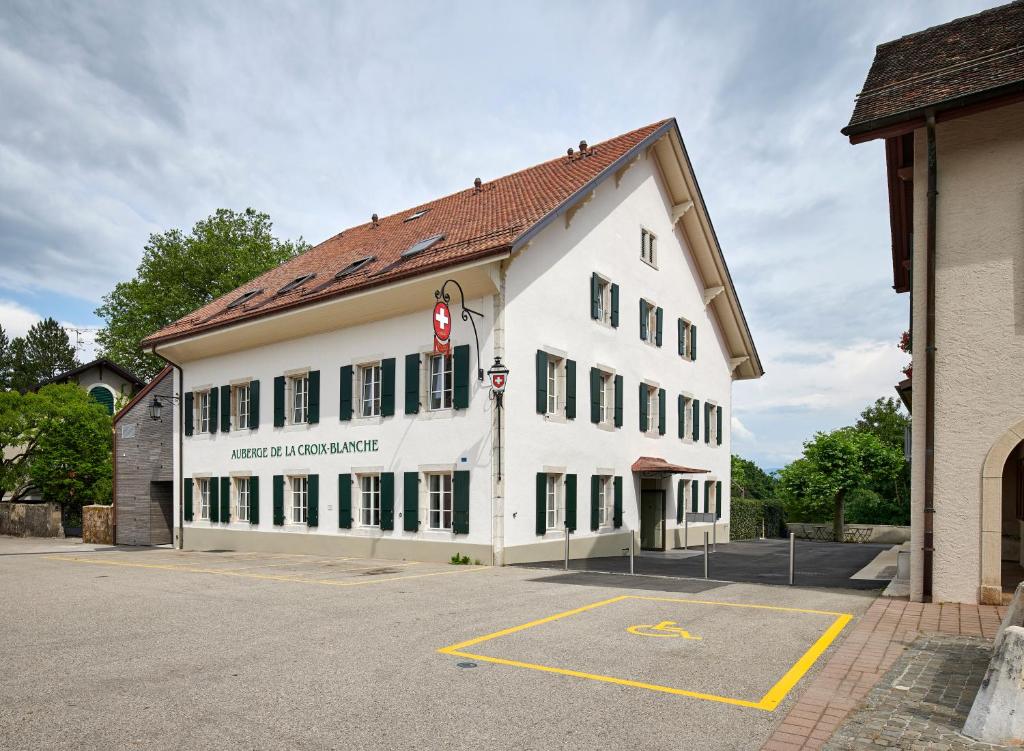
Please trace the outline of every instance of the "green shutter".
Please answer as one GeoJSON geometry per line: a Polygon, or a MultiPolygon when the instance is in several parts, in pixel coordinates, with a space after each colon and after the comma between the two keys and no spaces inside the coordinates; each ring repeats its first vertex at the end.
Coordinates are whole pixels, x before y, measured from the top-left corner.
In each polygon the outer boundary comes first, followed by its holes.
{"type": "Polygon", "coordinates": [[[536,411],[540,414],[546,414],[547,406],[547,368],[548,356],[546,352],[538,350],[536,354],[536,411]]]}
{"type": "Polygon", "coordinates": [[[186,392],[184,400],[184,430],[185,436],[192,436],[194,432],[194,406],[193,402],[194,396],[192,392],[186,392]]]}
{"type": "Polygon", "coordinates": [[[230,522],[230,501],[231,481],[230,477],[222,477],[220,480],[220,522],[225,523],[230,522]]]}
{"type": "Polygon", "coordinates": [[[641,298],[639,302],[640,322],[640,338],[642,341],[646,341],[648,336],[648,317],[647,313],[648,309],[648,304],[641,298]]]}
{"type": "Polygon", "coordinates": [[[339,515],[339,528],[350,529],[353,521],[352,514],[352,480],[350,474],[339,474],[338,479],[339,515]]]}
{"type": "Polygon", "coordinates": [[[229,432],[231,420],[231,388],[229,385],[220,387],[220,410],[221,432],[229,432]]]}
{"type": "Polygon", "coordinates": [[[349,365],[340,367],[339,412],[339,419],[342,421],[348,421],[352,419],[353,409],[353,366],[349,365]]]}
{"type": "Polygon", "coordinates": [[[193,497],[193,492],[194,482],[192,478],[185,478],[183,482],[184,500],[184,520],[190,522],[194,520],[193,497]]]}
{"type": "Polygon", "coordinates": [[[577,474],[567,474],[565,477],[565,525],[569,528],[570,532],[575,532],[577,528],[577,474]]]}
{"type": "Polygon", "coordinates": [[[681,439],[685,438],[685,397],[681,394],[677,396],[677,427],[678,437],[681,439]]]}
{"type": "Polygon", "coordinates": [[[685,324],[683,318],[677,319],[678,337],[678,354],[682,357],[685,353],[685,324]]]}
{"type": "Polygon", "coordinates": [[[212,522],[220,522],[219,488],[218,479],[212,476],[209,480],[209,520],[212,522]]]}
{"type": "Polygon", "coordinates": [[[466,409],[469,405],[470,368],[470,345],[460,345],[453,348],[453,409],[466,409]]]}
{"type": "Polygon", "coordinates": [[[694,362],[697,358],[697,328],[695,324],[690,324],[690,338],[691,342],[690,349],[690,359],[694,362]]]}
{"type": "Polygon", "coordinates": [[[623,501],[622,480],[622,476],[615,476],[613,481],[614,489],[614,499],[613,524],[615,528],[621,528],[623,521],[623,501]]]}
{"type": "Polygon", "coordinates": [[[693,479],[695,480],[691,480],[691,508],[692,512],[697,513],[699,509],[699,480],[693,479]]]}
{"type": "Polygon", "coordinates": [[[284,477],[281,475],[273,475],[273,524],[281,527],[284,523],[284,477]]]}
{"type": "Polygon", "coordinates": [[[453,534],[469,534],[469,471],[453,471],[453,534]]]}
{"type": "Polygon", "coordinates": [[[615,427],[623,427],[623,405],[624,379],[622,375],[616,375],[614,379],[614,397],[615,401],[614,412],[614,423],[615,427]]]}
{"type": "Polygon", "coordinates": [[[711,482],[705,481],[704,488],[704,503],[703,512],[708,514],[709,510],[711,482]]]}
{"type": "Polygon", "coordinates": [[[590,288],[591,312],[591,318],[595,320],[599,319],[600,293],[599,278],[596,272],[591,275],[590,288]]]}
{"type": "Polygon", "coordinates": [[[565,364],[565,416],[569,419],[575,419],[576,415],[576,363],[574,360],[566,359],[565,364]]]}
{"type": "Polygon", "coordinates": [[[596,424],[600,422],[600,392],[602,384],[602,376],[601,371],[596,368],[590,368],[590,380],[591,422],[596,424]]]}
{"type": "Polygon", "coordinates": [[[666,393],[665,389],[659,389],[658,398],[658,429],[659,435],[665,435],[666,431],[666,393]]]}
{"type": "Polygon", "coordinates": [[[685,497],[685,480],[677,480],[677,487],[676,503],[677,509],[677,523],[680,524],[683,522],[683,518],[686,500],[685,497]]]}
{"type": "Polygon", "coordinates": [[[319,513],[319,476],[316,474],[312,474],[307,477],[308,486],[307,505],[307,526],[311,528],[318,527],[319,513]]]}
{"type": "Polygon", "coordinates": [[[648,387],[643,383],[639,383],[639,424],[640,432],[646,432],[648,428],[648,387]]]}
{"type": "Polygon", "coordinates": [[[218,428],[219,402],[218,398],[219,392],[218,387],[212,387],[209,392],[209,422],[209,433],[216,433],[218,428]]]}
{"type": "Polygon", "coordinates": [[[657,306],[656,311],[656,335],[655,340],[656,346],[661,347],[663,342],[663,308],[657,306]]]}
{"type": "Polygon", "coordinates": [[[393,530],[394,526],[394,473],[387,472],[380,475],[381,498],[380,503],[380,528],[383,530],[393,530]]]}
{"type": "Polygon", "coordinates": [[[259,526],[259,476],[251,476],[249,479],[249,523],[254,526],[259,526]]]}
{"type": "Polygon", "coordinates": [[[711,411],[712,405],[706,402],[705,401],[704,414],[704,442],[708,445],[710,442],[710,433],[711,411]]]}
{"type": "Polygon", "coordinates": [[[619,284],[612,283],[610,291],[611,293],[611,326],[616,329],[619,325],[619,284]]]}
{"type": "Polygon", "coordinates": [[[381,361],[381,416],[393,416],[395,409],[395,391],[396,369],[396,362],[395,358],[386,358],[381,361]]]}
{"type": "Polygon", "coordinates": [[[537,535],[543,536],[546,532],[547,528],[546,523],[546,488],[547,474],[539,471],[536,475],[536,507],[535,530],[537,535]]]}
{"type": "Polygon", "coordinates": [[[419,476],[418,472],[405,472],[403,478],[403,529],[408,532],[417,532],[419,525],[418,513],[419,509],[419,503],[418,482],[419,476]]]}
{"type": "Polygon", "coordinates": [[[722,514],[722,482],[717,480],[715,485],[716,489],[716,500],[715,509],[716,519],[720,519],[722,514]]]}
{"type": "Polygon", "coordinates": [[[414,353],[405,356],[405,414],[417,414],[420,406],[419,400],[420,392],[420,353],[414,353]]]}
{"type": "Polygon", "coordinates": [[[591,475],[591,502],[590,527],[593,532],[599,529],[600,507],[600,488],[601,476],[597,475],[591,475]]]}
{"type": "Polygon", "coordinates": [[[278,376],[274,378],[274,406],[273,423],[275,427],[283,427],[285,422],[285,376],[278,376]]]}
{"type": "Polygon", "coordinates": [[[699,441],[700,433],[700,401],[696,399],[693,399],[692,404],[692,440],[695,442],[699,441]]]}
{"type": "Polygon", "coordinates": [[[308,372],[308,399],[307,422],[311,424],[315,424],[319,422],[320,414],[320,371],[318,370],[308,372]]]}
{"type": "Polygon", "coordinates": [[[254,380],[249,383],[249,398],[250,402],[249,425],[250,430],[259,427],[260,407],[260,381],[254,380]]]}
{"type": "Polygon", "coordinates": [[[723,419],[722,408],[720,405],[716,407],[716,441],[717,445],[721,445],[722,441],[722,423],[723,419]]]}

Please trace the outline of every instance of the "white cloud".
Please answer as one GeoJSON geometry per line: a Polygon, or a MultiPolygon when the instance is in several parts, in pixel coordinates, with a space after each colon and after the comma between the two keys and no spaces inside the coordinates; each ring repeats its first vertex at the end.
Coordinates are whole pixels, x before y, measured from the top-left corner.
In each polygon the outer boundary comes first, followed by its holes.
{"type": "Polygon", "coordinates": [[[746,443],[754,442],[755,438],[754,434],[742,423],[740,419],[734,415],[730,421],[732,435],[733,439],[746,443]]]}
{"type": "Polygon", "coordinates": [[[0,322],[6,335],[12,339],[18,336],[23,336],[34,323],[41,319],[38,313],[28,309],[13,301],[0,299],[0,322]]]}

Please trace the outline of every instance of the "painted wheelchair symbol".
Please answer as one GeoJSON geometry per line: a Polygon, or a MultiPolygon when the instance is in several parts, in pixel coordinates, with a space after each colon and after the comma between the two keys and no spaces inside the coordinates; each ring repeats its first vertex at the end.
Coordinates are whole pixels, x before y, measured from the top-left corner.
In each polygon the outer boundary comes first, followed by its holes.
{"type": "Polygon", "coordinates": [[[676,622],[666,620],[656,624],[639,624],[630,626],[625,629],[635,635],[668,638],[681,638],[689,640],[702,640],[702,637],[692,635],[684,629],[678,627],[676,622]]]}

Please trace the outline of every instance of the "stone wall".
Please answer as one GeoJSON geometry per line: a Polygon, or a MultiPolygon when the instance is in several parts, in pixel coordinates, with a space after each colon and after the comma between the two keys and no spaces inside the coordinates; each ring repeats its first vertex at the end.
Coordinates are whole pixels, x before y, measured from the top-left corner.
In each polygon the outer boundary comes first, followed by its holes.
{"type": "Polygon", "coordinates": [[[0,535],[6,535],[22,537],[47,537],[64,538],[64,533],[61,520],[61,509],[58,503],[22,503],[0,502],[0,535]]]}
{"type": "MultiPolygon", "coordinates": [[[[884,525],[858,524],[846,524],[844,529],[871,529],[870,537],[865,541],[872,543],[900,544],[909,540],[911,536],[911,527],[884,525]]],[[[809,533],[811,528],[821,528],[832,531],[832,524],[787,523],[788,530],[796,533],[798,538],[804,536],[805,532],[809,533]]]]}
{"type": "Polygon", "coordinates": [[[114,518],[113,507],[109,505],[91,505],[83,507],[82,513],[82,543],[101,544],[113,544],[114,538],[114,531],[113,526],[114,518]]]}

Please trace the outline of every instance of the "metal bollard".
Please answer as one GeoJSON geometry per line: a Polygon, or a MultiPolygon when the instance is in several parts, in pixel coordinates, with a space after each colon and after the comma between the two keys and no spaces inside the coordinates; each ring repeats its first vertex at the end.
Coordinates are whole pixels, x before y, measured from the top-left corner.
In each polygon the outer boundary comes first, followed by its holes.
{"type": "Polygon", "coordinates": [[[789,585],[794,585],[795,577],[795,532],[790,532],[789,549],[789,585]]]}
{"type": "Polygon", "coordinates": [[[634,565],[634,558],[635,538],[635,534],[631,529],[630,534],[631,534],[630,549],[630,574],[633,575],[635,574],[634,565]]]}
{"type": "Polygon", "coordinates": [[[717,552],[717,547],[716,543],[717,535],[717,519],[713,521],[712,536],[712,552],[717,552]]]}
{"type": "Polygon", "coordinates": [[[688,515],[684,517],[684,542],[683,547],[688,550],[688,544],[689,540],[688,533],[688,526],[689,524],[688,515]]]}
{"type": "Polygon", "coordinates": [[[765,521],[762,517],[762,529],[761,540],[766,540],[765,535],[766,529],[765,525],[765,521]]]}
{"type": "Polygon", "coordinates": [[[704,578],[708,579],[709,574],[708,541],[708,533],[706,530],[704,533],[704,578]]]}
{"type": "Polygon", "coordinates": [[[566,524],[565,528],[564,567],[567,572],[569,569],[570,543],[570,528],[566,524]]]}

